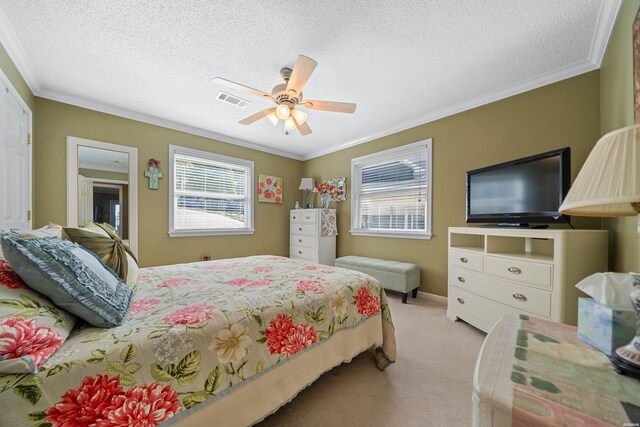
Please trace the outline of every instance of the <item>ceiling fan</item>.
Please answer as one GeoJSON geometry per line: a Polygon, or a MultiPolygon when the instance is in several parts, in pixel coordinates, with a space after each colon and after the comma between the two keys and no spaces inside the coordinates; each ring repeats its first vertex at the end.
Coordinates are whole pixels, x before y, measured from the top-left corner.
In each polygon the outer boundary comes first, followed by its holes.
{"type": "Polygon", "coordinates": [[[279,71],[285,82],[275,86],[270,94],[253,88],[218,77],[212,79],[215,83],[228,88],[238,90],[255,95],[271,99],[277,105],[258,112],[240,121],[239,124],[248,125],[266,117],[276,126],[280,120],[284,120],[285,135],[297,128],[303,136],[312,133],[311,129],[306,121],[308,114],[296,107],[302,107],[312,110],[319,110],[353,114],[357,104],[340,102],[311,100],[303,100],[302,91],[317,65],[316,61],[304,55],[299,55],[293,69],[285,67],[279,71]]]}

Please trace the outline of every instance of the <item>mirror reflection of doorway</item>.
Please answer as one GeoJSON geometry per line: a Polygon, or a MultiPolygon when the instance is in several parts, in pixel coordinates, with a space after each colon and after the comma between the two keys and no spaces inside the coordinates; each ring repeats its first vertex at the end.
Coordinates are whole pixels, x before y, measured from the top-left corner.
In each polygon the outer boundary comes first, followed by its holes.
{"type": "Polygon", "coordinates": [[[127,222],[124,214],[129,210],[125,203],[128,199],[126,192],[128,185],[122,184],[102,183],[93,181],[93,205],[92,207],[93,221],[99,223],[109,223],[116,229],[121,238],[126,239],[128,238],[127,222]]]}

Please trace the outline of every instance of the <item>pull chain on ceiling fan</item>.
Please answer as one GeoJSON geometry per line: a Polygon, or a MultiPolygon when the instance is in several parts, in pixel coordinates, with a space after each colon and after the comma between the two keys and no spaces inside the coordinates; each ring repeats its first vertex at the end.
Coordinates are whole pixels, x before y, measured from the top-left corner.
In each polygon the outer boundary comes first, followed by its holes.
{"type": "Polygon", "coordinates": [[[275,86],[270,94],[253,88],[218,77],[213,78],[214,83],[233,89],[272,100],[277,106],[262,110],[240,121],[239,124],[248,125],[266,117],[276,126],[280,120],[284,120],[285,135],[297,128],[303,136],[312,133],[307,121],[307,113],[296,107],[303,107],[307,109],[345,113],[351,114],[356,110],[356,104],[340,102],[309,100],[303,100],[303,89],[317,65],[316,61],[303,55],[299,55],[293,70],[286,67],[281,69],[280,73],[285,82],[275,86]]]}

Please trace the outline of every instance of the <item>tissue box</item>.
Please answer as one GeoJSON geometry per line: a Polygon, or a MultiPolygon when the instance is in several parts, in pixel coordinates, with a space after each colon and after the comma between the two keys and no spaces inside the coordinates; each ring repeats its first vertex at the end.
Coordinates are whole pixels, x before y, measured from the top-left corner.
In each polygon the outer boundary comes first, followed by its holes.
{"type": "Polygon", "coordinates": [[[631,308],[625,308],[616,306],[601,304],[590,298],[579,298],[578,313],[578,337],[608,355],[609,355],[618,347],[628,344],[636,334],[636,318],[635,311],[631,308]]]}

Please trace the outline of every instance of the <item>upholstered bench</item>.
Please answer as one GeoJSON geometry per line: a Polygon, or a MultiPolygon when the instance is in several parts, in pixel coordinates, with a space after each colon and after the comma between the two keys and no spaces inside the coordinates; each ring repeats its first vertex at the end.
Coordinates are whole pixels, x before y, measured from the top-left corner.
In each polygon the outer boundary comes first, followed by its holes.
{"type": "Polygon", "coordinates": [[[402,302],[406,304],[408,292],[412,290],[412,297],[416,298],[418,289],[420,282],[420,271],[417,265],[409,263],[391,261],[379,259],[356,256],[346,256],[336,259],[335,266],[343,268],[355,270],[369,275],[379,280],[384,288],[390,290],[398,291],[402,293],[402,302]]]}

